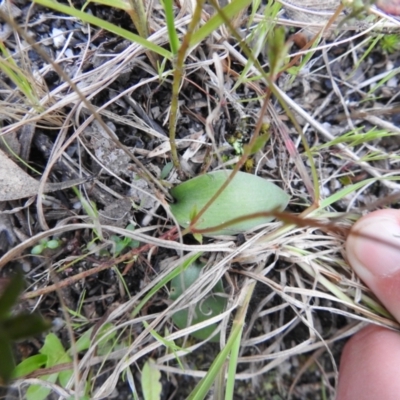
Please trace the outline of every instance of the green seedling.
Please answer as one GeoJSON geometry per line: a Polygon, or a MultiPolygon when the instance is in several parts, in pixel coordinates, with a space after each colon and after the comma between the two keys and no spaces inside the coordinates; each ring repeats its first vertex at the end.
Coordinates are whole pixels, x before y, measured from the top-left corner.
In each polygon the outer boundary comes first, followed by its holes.
{"type": "Polygon", "coordinates": [[[55,250],[56,249],[60,246],[61,242],[59,239],[55,239],[49,240],[46,238],[41,240],[40,240],[39,244],[33,247],[31,251],[32,256],[33,255],[38,255],[42,254],[45,249],[55,250]]]}
{"type": "Polygon", "coordinates": [[[141,383],[143,394],[144,400],[157,400],[162,398],[162,393],[161,374],[160,370],[156,366],[156,362],[150,358],[144,365],[142,370],[141,379],[141,383]]]}
{"type": "MultiPolygon", "coordinates": [[[[49,375],[44,375],[39,378],[50,383],[59,383],[62,387],[66,387],[73,374],[72,365],[72,350],[78,353],[88,349],[93,342],[98,338],[102,338],[98,344],[98,354],[103,355],[109,352],[111,343],[114,341],[116,334],[112,329],[112,324],[105,324],[98,332],[95,338],[93,338],[93,328],[86,331],[77,341],[73,349],[66,350],[58,337],[54,334],[50,333],[46,336],[44,344],[37,354],[27,358],[17,365],[12,374],[13,378],[19,378],[36,371],[40,371],[41,368],[49,368],[66,363],[71,363],[71,369],[62,370],[49,375]]],[[[47,398],[50,393],[50,389],[45,386],[37,385],[32,385],[27,389],[26,396],[27,400],[43,400],[47,398]]],[[[79,399],[90,399],[84,395],[79,399]]]]}
{"type": "MultiPolygon", "coordinates": [[[[194,308],[193,312],[186,309],[176,312],[172,317],[174,324],[181,329],[200,323],[221,314],[226,309],[227,298],[220,295],[224,293],[222,281],[219,281],[213,289],[211,294],[207,296],[194,308]]],[[[179,297],[197,280],[200,275],[201,271],[205,264],[197,261],[190,265],[180,274],[171,280],[170,295],[170,300],[175,300],[179,297]]],[[[193,337],[200,340],[204,340],[210,337],[217,327],[217,324],[213,324],[191,333],[193,337]]],[[[209,340],[213,342],[218,342],[220,335],[216,334],[209,340]]]]}
{"type": "Polygon", "coordinates": [[[166,179],[171,172],[173,168],[173,164],[172,162],[168,162],[163,168],[161,172],[160,177],[162,179],[166,179]]]}
{"type": "MultiPolygon", "coordinates": [[[[119,255],[127,248],[138,248],[140,244],[140,242],[136,240],[134,240],[128,237],[122,237],[122,238],[116,235],[112,235],[110,238],[115,244],[113,251],[114,256],[118,256],[119,255]]],[[[133,224],[129,224],[126,228],[127,230],[134,231],[135,228],[133,224]]]]}
{"type": "MultiPolygon", "coordinates": [[[[41,357],[40,360],[45,363],[41,366],[48,368],[53,367],[60,364],[73,362],[71,358],[56,335],[50,332],[46,337],[44,345],[39,351],[41,357]]],[[[26,393],[27,400],[45,400],[50,393],[51,389],[38,385],[31,385],[28,389],[26,393]]],[[[58,381],[64,387],[66,386],[73,373],[72,369],[47,375],[41,378],[51,383],[55,383],[58,381]]],[[[23,368],[27,366],[27,364],[23,364],[23,368]]],[[[22,369],[20,363],[20,370],[22,369]]]]}
{"type": "Polygon", "coordinates": [[[195,213],[199,212],[213,197],[228,178],[231,172],[225,171],[216,171],[189,180],[171,189],[171,193],[177,202],[170,206],[174,216],[182,227],[198,230],[209,230],[209,235],[237,234],[274,220],[272,215],[258,215],[253,218],[245,218],[252,214],[270,212],[274,210],[283,210],[288,203],[290,198],[288,194],[274,184],[260,177],[244,172],[238,172],[226,188],[201,216],[193,228],[191,224],[195,213]],[[219,229],[214,228],[235,219],[236,221],[228,226],[219,229]]]}

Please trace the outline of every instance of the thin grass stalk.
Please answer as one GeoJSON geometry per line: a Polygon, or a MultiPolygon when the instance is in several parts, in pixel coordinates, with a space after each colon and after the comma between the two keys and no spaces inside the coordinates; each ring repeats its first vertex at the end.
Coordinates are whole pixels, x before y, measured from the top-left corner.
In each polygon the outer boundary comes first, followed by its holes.
{"type": "Polygon", "coordinates": [[[180,174],[182,173],[176,145],[176,128],[179,111],[178,108],[179,94],[183,73],[185,57],[193,34],[201,18],[203,3],[204,5],[204,0],[198,0],[191,20],[186,33],[183,38],[182,43],[178,51],[173,75],[172,96],[171,101],[170,118],[169,137],[171,149],[171,157],[174,166],[180,174]]]}
{"type": "Polygon", "coordinates": [[[214,383],[213,391],[212,400],[221,400],[224,398],[224,394],[226,369],[226,363],[224,363],[217,375],[216,379],[214,383]]]}
{"type": "MultiPolygon", "coordinates": [[[[190,226],[183,232],[186,233],[192,231],[192,228],[201,217],[229,184],[237,173],[247,160],[250,154],[250,152],[255,143],[259,135],[262,123],[262,119],[260,116],[253,135],[247,147],[250,151],[246,151],[236,165],[229,177],[214,195],[192,220],[190,226]]],[[[268,83],[272,82],[253,55],[251,51],[232,25],[228,17],[218,5],[215,0],[210,1],[216,9],[218,13],[222,18],[238,41],[241,47],[249,58],[257,67],[268,83]]],[[[266,111],[269,99],[268,91],[259,115],[263,116],[266,111]]]]}
{"type": "MultiPolygon", "coordinates": [[[[310,150],[301,128],[290,109],[284,101],[275,85],[274,80],[275,77],[271,77],[267,74],[265,72],[253,55],[251,50],[236,31],[227,17],[218,5],[215,0],[211,0],[211,2],[230,30],[237,40],[242,50],[251,61],[266,81],[268,85],[268,87],[278,100],[295,127],[296,130],[300,136],[305,149],[309,161],[314,184],[314,194],[313,192],[314,203],[310,208],[310,212],[319,206],[315,202],[319,200],[319,193],[318,176],[314,161],[310,150]]],[[[253,135],[256,136],[257,132],[253,135]]]]}
{"type": "Polygon", "coordinates": [[[142,0],[129,0],[131,7],[126,9],[126,11],[130,16],[138,32],[141,37],[146,38],[149,36],[148,22],[144,6],[142,0]]]}
{"type": "Polygon", "coordinates": [[[196,386],[194,390],[188,395],[188,400],[201,400],[205,398],[209,391],[219,372],[222,368],[226,360],[231,353],[237,342],[241,340],[241,334],[243,330],[244,322],[248,307],[256,282],[254,281],[249,286],[244,298],[241,306],[239,307],[233,324],[231,333],[225,347],[221,351],[215,359],[209,369],[207,373],[196,386]]]}
{"type": "MultiPolygon", "coordinates": [[[[190,42],[190,48],[198,44],[203,40],[214,32],[225,22],[223,18],[217,13],[210,18],[205,24],[194,33],[190,42]]],[[[241,10],[249,5],[253,0],[234,0],[227,4],[222,10],[228,19],[234,18],[241,10]]]]}
{"type": "MultiPolygon", "coordinates": [[[[145,9],[144,5],[143,0],[129,0],[131,7],[126,10],[133,22],[139,34],[143,38],[148,38],[149,34],[148,20],[145,9]]],[[[153,52],[148,51],[146,53],[154,69],[157,70],[157,57],[153,52]]]]}

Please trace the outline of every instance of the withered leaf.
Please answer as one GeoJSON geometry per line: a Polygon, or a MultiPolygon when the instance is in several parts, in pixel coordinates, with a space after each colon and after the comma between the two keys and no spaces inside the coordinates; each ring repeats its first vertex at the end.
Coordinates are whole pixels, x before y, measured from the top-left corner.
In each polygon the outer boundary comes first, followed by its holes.
{"type": "MultiPolygon", "coordinates": [[[[30,176],[22,169],[1,150],[0,151],[0,201],[9,201],[34,196],[38,194],[39,186],[40,182],[30,176]]],[[[52,192],[74,186],[86,182],[87,178],[80,178],[78,179],[70,180],[65,182],[55,183],[49,183],[45,185],[44,192],[52,192]]]]}

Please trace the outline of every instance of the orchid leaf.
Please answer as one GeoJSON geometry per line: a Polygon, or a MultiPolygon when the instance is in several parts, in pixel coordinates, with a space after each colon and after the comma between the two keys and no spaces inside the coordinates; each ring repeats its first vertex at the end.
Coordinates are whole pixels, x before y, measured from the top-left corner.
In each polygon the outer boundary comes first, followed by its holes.
{"type": "MultiPolygon", "coordinates": [[[[225,310],[227,303],[227,298],[221,295],[224,291],[222,281],[219,281],[213,289],[210,295],[206,296],[193,310],[184,309],[176,312],[172,317],[173,323],[181,329],[188,327],[207,320],[220,314],[225,310]]],[[[191,264],[180,274],[171,280],[170,299],[175,300],[180,296],[199,278],[201,271],[205,264],[197,261],[191,264]]],[[[207,339],[217,329],[217,324],[212,324],[190,334],[195,338],[201,340],[207,339]]],[[[219,333],[210,339],[211,342],[219,342],[219,333]]]]}
{"type": "MultiPolygon", "coordinates": [[[[210,235],[217,235],[228,234],[235,235],[271,221],[274,217],[269,215],[245,218],[246,216],[257,213],[270,212],[274,210],[282,211],[289,202],[290,196],[277,186],[271,182],[255,175],[239,171],[225,189],[201,216],[193,227],[198,230],[212,228],[238,218],[244,218],[240,221],[236,221],[227,227],[216,230],[210,229],[210,235]]],[[[182,227],[188,228],[193,220],[193,210],[201,211],[228,178],[231,172],[223,171],[216,171],[193,178],[173,188],[171,193],[176,202],[170,206],[174,216],[182,227]]]]}

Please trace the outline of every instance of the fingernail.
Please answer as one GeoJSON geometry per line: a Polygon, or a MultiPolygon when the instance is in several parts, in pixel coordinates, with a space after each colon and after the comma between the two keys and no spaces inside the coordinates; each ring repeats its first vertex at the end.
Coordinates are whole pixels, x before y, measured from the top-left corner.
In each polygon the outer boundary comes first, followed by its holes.
{"type": "Polygon", "coordinates": [[[360,219],[354,226],[350,233],[351,237],[348,241],[348,246],[352,248],[350,252],[349,262],[352,264],[357,264],[356,268],[364,268],[374,275],[382,277],[392,275],[400,270],[400,212],[397,210],[381,210],[360,219]]]}

